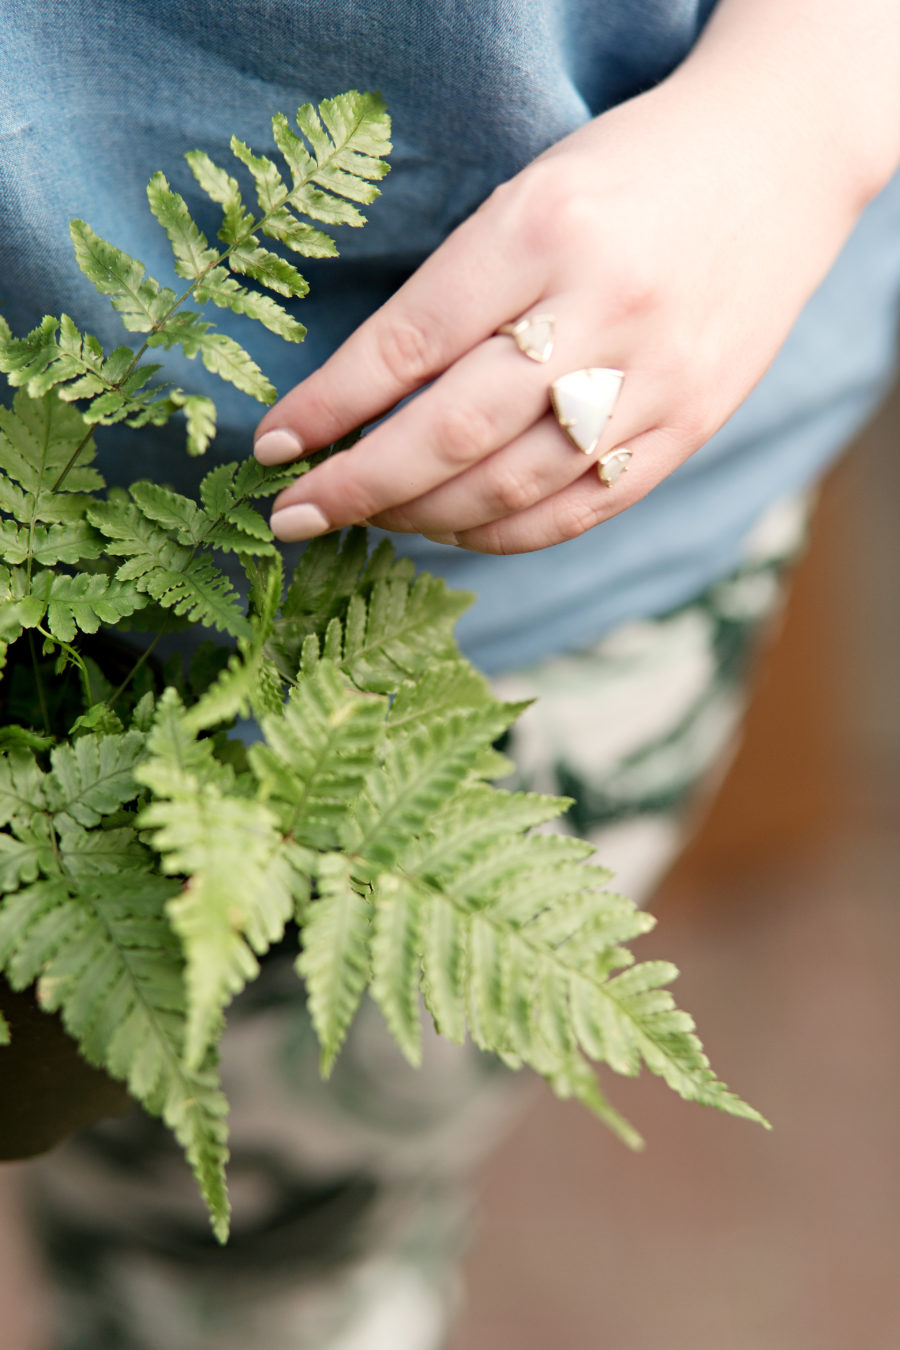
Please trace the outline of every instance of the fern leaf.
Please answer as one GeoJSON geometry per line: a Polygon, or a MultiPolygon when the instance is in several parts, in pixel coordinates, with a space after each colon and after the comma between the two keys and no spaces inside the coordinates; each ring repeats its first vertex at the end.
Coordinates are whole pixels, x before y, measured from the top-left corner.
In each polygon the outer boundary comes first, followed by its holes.
{"type": "Polygon", "coordinates": [[[251,638],[252,631],[242,611],[239,598],[228,578],[203,556],[197,556],[186,546],[180,545],[158,524],[144,516],[136,504],[114,497],[110,501],[93,505],[89,511],[89,519],[107,538],[109,552],[126,560],[117,570],[116,581],[122,585],[133,582],[139,592],[150,596],[162,606],[188,618],[240,638],[251,638]]]}
{"type": "Polygon", "coordinates": [[[175,270],[178,276],[191,280],[196,280],[217,263],[219,255],[216,250],[209,247],[208,241],[191,216],[186,203],[181,195],[171,189],[165,177],[160,171],[151,177],[147,187],[147,196],[151,211],[166,232],[176,259],[175,270]]]}
{"type": "Polygon", "coordinates": [[[328,234],[305,221],[297,220],[285,207],[271,212],[260,226],[261,233],[276,240],[298,255],[315,259],[334,257],[338,254],[337,246],[328,234]]]}
{"type": "Polygon", "coordinates": [[[78,629],[88,633],[96,633],[101,623],[116,624],[144,606],[146,599],[131,585],[100,574],[81,573],[71,576],[46,570],[35,572],[28,586],[30,593],[7,604],[3,624],[18,624],[26,628],[36,628],[45,619],[53,637],[64,643],[71,643],[78,629]]]}
{"type": "Polygon", "coordinates": [[[399,876],[387,874],[379,877],[373,889],[372,983],[371,992],[383,1013],[389,1029],[409,1062],[416,1068],[421,1062],[421,1027],[419,1007],[419,991],[421,972],[422,899],[410,882],[399,876]]]}
{"type": "Polygon", "coordinates": [[[182,892],[168,903],[168,915],[185,948],[188,1003],[185,1058],[191,1068],[199,1066],[220,1026],[222,1008],[258,971],[257,956],[280,938],[293,911],[292,874],[282,855],[282,839],[274,813],[262,803],[228,793],[220,783],[196,772],[202,754],[184,725],[182,710],[172,695],[159,702],[156,724],[147,742],[149,760],[137,769],[137,776],[156,796],[140,815],[141,825],[153,832],[154,847],[161,853],[164,872],[190,877],[182,892]]]}
{"type": "Polygon", "coordinates": [[[371,765],[352,819],[347,822],[345,846],[360,858],[359,875],[364,876],[389,867],[463,779],[476,753],[496,735],[496,716],[493,709],[479,712],[457,714],[427,727],[418,728],[408,738],[388,742],[382,762],[371,765]]]}
{"type": "Polygon", "coordinates": [[[301,298],[307,294],[309,289],[308,283],[292,264],[275,253],[262,247],[245,244],[234,248],[229,252],[228,263],[232,270],[245,275],[283,296],[301,298]]]}
{"type": "Polygon", "coordinates": [[[224,334],[213,331],[199,332],[199,326],[196,335],[196,346],[204,366],[212,373],[216,374],[261,403],[274,403],[278,395],[274,387],[246,351],[233,339],[224,334]]]}
{"type": "Polygon", "coordinates": [[[91,827],[137,796],[140,789],[133,773],[143,754],[145,738],[140,732],[132,730],[121,734],[105,735],[84,735],[69,743],[57,745],[51,753],[52,775],[48,778],[46,793],[49,807],[54,813],[66,815],[82,826],[91,827]]]}
{"type": "Polygon", "coordinates": [[[0,959],[14,988],[24,988],[38,977],[40,1002],[47,1011],[57,1010],[89,1061],[102,1066],[123,1081],[152,1114],[161,1115],[184,1147],[208,1205],[215,1233],[223,1242],[227,1233],[229,1210],[223,1174],[226,1157],[226,1106],[211,1059],[194,1073],[183,1064],[184,1006],[181,957],[165,918],[164,905],[176,887],[160,877],[127,875],[120,877],[91,877],[89,884],[61,877],[41,881],[9,898],[0,912],[0,959]]]}
{"type": "Polygon", "coordinates": [[[200,395],[186,395],[180,390],[172,390],[169,396],[176,407],[184,411],[187,424],[187,449],[191,456],[203,455],[214,437],[216,430],[216,408],[211,399],[200,395]]]}
{"type": "Polygon", "coordinates": [[[340,854],[327,853],[320,856],[317,867],[319,897],[310,905],[303,929],[303,950],[296,963],[296,970],[306,982],[310,1014],[321,1048],[321,1070],[324,1076],[329,1074],[369,979],[369,943],[371,928],[371,904],[353,887],[348,860],[340,854]]]}
{"type": "Polygon", "coordinates": [[[252,712],[259,718],[282,711],[282,692],[280,676],[266,654],[266,643],[272,631],[281,593],[283,573],[280,557],[276,555],[247,565],[251,585],[249,620],[253,635],[251,640],[239,639],[237,653],[230,656],[225,667],[184,717],[185,727],[193,734],[252,712]]]}
{"type": "Polygon", "coordinates": [[[45,776],[38,766],[33,754],[26,748],[16,747],[0,756],[0,826],[5,826],[11,821],[19,819],[24,825],[36,813],[46,809],[45,776]]]}
{"type": "Polygon", "coordinates": [[[467,982],[469,977],[468,926],[453,907],[434,896],[430,896],[424,914],[422,941],[423,945],[423,991],[426,1005],[438,1032],[461,1045],[465,1039],[466,1019],[464,1014],[467,982]]]}
{"type": "Polygon", "coordinates": [[[283,804],[282,828],[299,842],[327,850],[345,845],[352,829],[350,808],[376,763],[376,748],[384,735],[385,701],[354,689],[329,661],[323,660],[292,690],[282,715],[265,717],[260,725],[266,742],[249,748],[250,765],[268,797],[283,804]]]}
{"type": "Polygon", "coordinates": [[[554,819],[569,805],[569,799],[526,793],[513,793],[475,783],[445,803],[429,820],[428,828],[403,854],[403,868],[413,874],[442,882],[458,876],[477,859],[491,855],[508,841],[511,858],[521,858],[521,835],[525,831],[554,819]]]}
{"type": "Polygon", "coordinates": [[[218,236],[228,245],[233,245],[239,240],[247,238],[253,231],[254,219],[243,203],[238,182],[204,152],[197,150],[186,153],[185,157],[192,172],[199,185],[208,196],[223,208],[223,223],[218,236]]]}
{"type": "Polygon", "coordinates": [[[108,295],[124,326],[130,331],[150,333],[161,325],[175,305],[177,298],[172,290],[161,286],[151,277],[147,276],[144,265],[98,236],[85,222],[75,219],[69,226],[78,267],[101,294],[108,295]]]}
{"type": "Polygon", "coordinates": [[[260,212],[264,216],[282,204],[288,196],[288,190],[275,164],[267,156],[255,156],[246,144],[235,136],[231,138],[230,147],[236,158],[248,168],[253,178],[260,212]]]}
{"type": "MultiPolygon", "coordinates": [[[[238,284],[222,266],[207,273],[194,289],[195,298],[201,304],[211,301],[219,307],[256,319],[272,332],[288,341],[300,343],[306,336],[306,328],[291,316],[281,305],[270,296],[250,291],[238,284]]],[[[201,343],[201,359],[205,349],[201,343]]]]}
{"type": "Polygon", "coordinates": [[[78,412],[62,403],[52,393],[38,399],[32,399],[22,390],[15,395],[13,408],[0,408],[0,469],[31,498],[29,519],[52,521],[72,516],[54,514],[55,509],[65,512],[67,494],[87,493],[103,487],[103,479],[90,464],[96,452],[92,441],[86,438],[86,426],[78,412]],[[54,488],[56,480],[80,447],[78,463],[70,471],[59,489],[54,488]]]}

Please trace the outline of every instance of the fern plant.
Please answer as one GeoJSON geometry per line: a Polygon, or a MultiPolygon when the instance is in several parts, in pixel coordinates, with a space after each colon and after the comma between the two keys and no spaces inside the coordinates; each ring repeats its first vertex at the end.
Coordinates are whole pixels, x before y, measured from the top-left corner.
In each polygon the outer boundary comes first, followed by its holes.
{"type": "Polygon", "coordinates": [[[263,403],[276,393],[248,352],[213,326],[210,304],[248,316],[292,342],[306,331],[282,301],[303,296],[307,283],[287,254],[318,258],[338,251],[323,226],[358,226],[386,168],[390,125],[378,96],[350,93],[272,122],[283,168],[234,139],[231,150],[253,187],[253,207],[236,177],[198,150],[186,157],[200,188],[222,208],[218,243],[210,243],[160,172],[148,184],[148,205],[170,240],[180,295],[80,220],[71,225],[77,263],[139,340],[107,353],[68,316],[48,317],[24,338],[0,331],[0,368],[16,391],[13,406],[0,411],[0,651],[5,662],[0,750],[0,967],[13,990],[34,989],[41,1009],[58,1013],[87,1061],[103,1068],[173,1129],[194,1169],[220,1240],[228,1231],[226,1105],[216,1075],[226,1006],[256,974],[268,948],[294,933],[302,981],[327,1074],[367,989],[407,1059],[419,1061],[423,1005],[441,1033],[538,1071],[560,1095],[577,1097],[633,1146],[639,1137],[603,1097],[593,1061],[632,1076],[645,1064],[684,1097],[760,1120],[713,1075],[687,1014],[677,1009],[666,987],[677,972],[666,962],[635,963],[626,945],[654,921],[607,887],[609,875],[576,838],[533,832],[565,809],[567,801],[492,787],[506,763],[493,746],[521,709],[498,701],[454,645],[453,624],[468,600],[380,546],[370,555],[362,529],[312,542],[289,580],[258,503],[303,470],[223,463],[201,478],[196,499],[147,480],[108,490],[94,461],[96,427],[160,425],[183,413],[189,454],[203,454],[216,429],[213,401],[162,382],[148,351],[177,348],[263,403]],[[163,634],[188,623],[221,635],[190,662],[159,670],[152,652],[163,634]],[[101,640],[119,627],[146,629],[143,647],[111,663],[101,640]],[[248,581],[241,596],[221,567],[225,553],[238,555],[248,581]],[[232,729],[250,715],[260,736],[248,748],[232,729]]]}

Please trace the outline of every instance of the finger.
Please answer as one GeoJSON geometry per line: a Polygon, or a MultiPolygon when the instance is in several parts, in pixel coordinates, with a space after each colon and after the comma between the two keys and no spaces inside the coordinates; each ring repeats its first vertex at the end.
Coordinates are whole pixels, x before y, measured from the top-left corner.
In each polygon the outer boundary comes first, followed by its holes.
{"type": "MultiPolygon", "coordinates": [[[[419,498],[462,473],[518,437],[547,413],[552,369],[525,358],[507,337],[492,338],[465,356],[418,398],[411,401],[351,449],[324,462],[279,495],[273,505],[272,527],[280,539],[297,540],[377,516],[419,498]]],[[[622,394],[625,409],[622,434],[639,434],[652,418],[632,393],[622,394]]],[[[565,348],[582,344],[572,335],[554,361],[560,374],[576,359],[565,348]]],[[[564,330],[576,336],[579,331],[575,315],[564,330]]],[[[559,432],[563,446],[578,454],[559,432]]]]}
{"type": "MultiPolygon", "coordinates": [[[[577,481],[608,447],[602,444],[588,457],[574,448],[550,412],[511,443],[499,449],[474,466],[413,501],[372,518],[370,523],[386,530],[432,535],[469,530],[526,510],[577,481]]],[[[618,440],[639,434],[651,419],[634,405],[616,420],[615,436],[618,440]]]]}
{"type": "Polygon", "coordinates": [[[433,253],[383,307],[362,324],[320,368],[288,393],[261,419],[253,450],[264,463],[286,462],[311,449],[328,445],[355,428],[372,421],[439,374],[508,320],[531,306],[540,294],[545,280],[539,268],[523,266],[501,246],[484,209],[468,219],[433,253]]]}
{"type": "Polygon", "coordinates": [[[572,539],[626,509],[642,498],[696,449],[666,427],[655,427],[620,444],[633,453],[627,469],[610,488],[600,481],[595,464],[568,486],[528,509],[470,530],[454,532],[454,538],[445,540],[473,551],[497,554],[512,554],[533,551],[572,539]]]}

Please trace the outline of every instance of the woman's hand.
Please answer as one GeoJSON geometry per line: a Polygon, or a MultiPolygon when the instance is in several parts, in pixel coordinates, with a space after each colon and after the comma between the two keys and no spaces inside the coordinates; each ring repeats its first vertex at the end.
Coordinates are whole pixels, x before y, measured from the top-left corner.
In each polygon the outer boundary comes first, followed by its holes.
{"type": "Polygon", "coordinates": [[[299,540],[363,520],[393,531],[412,531],[479,551],[505,554],[537,549],[574,537],[637,501],[709,439],[746,397],[773,359],[806,299],[824,275],[872,189],[864,173],[851,173],[826,125],[813,132],[796,95],[739,68],[729,73],[720,53],[705,60],[703,46],[664,84],[596,119],[555,146],[495,192],[327,362],[268,412],[259,427],[255,453],[268,464],[293,459],[379,417],[424,384],[430,386],[347,451],[324,462],[278,496],[271,522],[278,537],[299,540]],[[560,374],[589,367],[613,367],[625,372],[621,393],[596,448],[587,459],[569,441],[550,410],[549,386],[560,374]],[[546,365],[527,359],[500,325],[538,312],[555,316],[555,348],[546,365]],[[628,472],[606,487],[597,474],[597,461],[618,446],[632,451],[628,472]]]}

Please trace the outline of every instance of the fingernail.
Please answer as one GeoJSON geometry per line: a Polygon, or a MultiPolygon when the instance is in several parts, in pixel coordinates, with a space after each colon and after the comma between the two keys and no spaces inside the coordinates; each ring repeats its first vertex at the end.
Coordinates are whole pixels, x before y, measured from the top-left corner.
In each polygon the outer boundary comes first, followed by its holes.
{"type": "Polygon", "coordinates": [[[275,465],[290,461],[302,454],[304,448],[301,439],[292,431],[280,428],[266,432],[254,442],[253,452],[258,461],[265,465],[275,465]]]}
{"type": "Polygon", "coordinates": [[[456,533],[425,533],[424,537],[433,542],[450,546],[459,546],[458,538],[456,533]]]}
{"type": "Polygon", "coordinates": [[[283,508],[273,513],[270,519],[270,527],[277,538],[285,542],[294,542],[314,538],[328,531],[332,526],[320,509],[311,503],[302,503],[283,508]]]}

